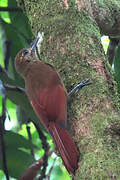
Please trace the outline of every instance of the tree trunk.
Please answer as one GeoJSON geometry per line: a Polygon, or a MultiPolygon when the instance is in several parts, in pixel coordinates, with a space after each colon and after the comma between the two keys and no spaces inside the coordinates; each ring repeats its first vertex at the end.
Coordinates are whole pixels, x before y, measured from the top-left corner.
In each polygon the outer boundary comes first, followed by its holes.
{"type": "Polygon", "coordinates": [[[87,87],[84,87],[76,97],[72,98],[71,106],[68,106],[68,128],[75,141],[80,153],[79,163],[79,167],[74,176],[73,179],[77,180],[112,179],[120,179],[120,150],[119,146],[120,138],[120,128],[118,103],[118,99],[114,83],[100,40],[102,33],[115,37],[120,35],[120,5],[119,0],[107,0],[103,1],[95,0],[49,0],[25,0],[24,8],[29,19],[34,35],[37,36],[37,31],[44,32],[44,38],[42,44],[40,57],[43,61],[51,64],[56,67],[62,78],[65,85],[69,91],[73,85],[74,85],[85,79],[90,78],[92,84],[87,87]]]}

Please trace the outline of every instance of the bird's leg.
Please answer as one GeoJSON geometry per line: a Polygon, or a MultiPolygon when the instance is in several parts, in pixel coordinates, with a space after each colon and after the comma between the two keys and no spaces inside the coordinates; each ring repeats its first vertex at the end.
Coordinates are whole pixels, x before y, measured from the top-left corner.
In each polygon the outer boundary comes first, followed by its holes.
{"type": "Polygon", "coordinates": [[[92,84],[91,83],[89,79],[85,80],[84,80],[78,84],[74,87],[73,88],[68,94],[68,96],[71,96],[73,94],[77,94],[80,90],[81,88],[82,90],[82,87],[92,84]]]}

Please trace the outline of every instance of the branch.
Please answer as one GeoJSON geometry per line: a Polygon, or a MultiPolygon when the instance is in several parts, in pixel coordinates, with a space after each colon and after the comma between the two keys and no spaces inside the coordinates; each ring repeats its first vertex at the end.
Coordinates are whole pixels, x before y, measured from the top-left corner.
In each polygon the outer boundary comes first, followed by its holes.
{"type": "Polygon", "coordinates": [[[91,0],[91,4],[93,16],[95,19],[100,29],[101,33],[112,37],[116,38],[120,37],[120,27],[119,29],[120,25],[120,5],[119,0],[116,0],[116,2],[115,4],[113,0],[109,0],[109,4],[108,1],[103,1],[91,0]]]}
{"type": "Polygon", "coordinates": [[[21,93],[25,94],[25,89],[24,88],[16,87],[17,86],[4,85],[5,89],[9,91],[9,90],[15,92],[16,91],[17,92],[21,92],[21,93]]]}
{"type": "Polygon", "coordinates": [[[47,179],[50,180],[50,177],[55,164],[57,157],[56,157],[53,162],[53,164],[50,169],[47,175],[47,179]]]}
{"type": "Polygon", "coordinates": [[[6,45],[6,49],[4,63],[6,72],[8,69],[8,68],[10,57],[10,51],[11,45],[11,41],[7,40],[5,43],[6,45]]]}
{"type": "Polygon", "coordinates": [[[14,85],[12,86],[16,85],[16,82],[8,76],[8,74],[6,70],[0,65],[0,77],[1,81],[5,84],[14,85]]]}
{"type": "Polygon", "coordinates": [[[45,137],[42,131],[41,131],[38,125],[34,123],[35,126],[38,132],[40,138],[42,142],[42,146],[44,150],[43,163],[43,168],[41,172],[41,177],[40,175],[39,180],[43,180],[45,178],[45,174],[48,163],[48,158],[49,144],[47,143],[46,136],[45,137]]]}
{"type": "MultiPolygon", "coordinates": [[[[32,137],[30,129],[30,125],[29,127],[27,123],[26,126],[26,127],[29,139],[32,144],[32,137]]],[[[31,154],[34,159],[34,150],[32,146],[31,148],[31,154]]]]}
{"type": "Polygon", "coordinates": [[[0,7],[0,11],[8,11],[12,12],[17,11],[18,12],[22,12],[22,9],[18,7],[0,7]]]}
{"type": "Polygon", "coordinates": [[[43,164],[43,158],[38,161],[32,164],[20,178],[19,180],[29,180],[27,179],[32,180],[36,177],[36,176],[43,164]]]}
{"type": "MultiPolygon", "coordinates": [[[[9,180],[9,175],[8,170],[6,157],[6,153],[4,139],[4,124],[6,117],[6,92],[4,92],[4,96],[2,98],[2,115],[0,117],[0,133],[1,147],[2,159],[3,165],[3,169],[7,180],[9,180]]],[[[10,55],[10,41],[6,41],[6,50],[4,62],[6,72],[5,70],[6,75],[7,73],[9,63],[10,55]]],[[[2,83],[2,88],[4,89],[4,87],[2,83]]],[[[3,82],[1,81],[0,79],[1,83],[3,82]]]]}
{"type": "Polygon", "coordinates": [[[1,151],[2,155],[1,158],[2,156],[3,168],[4,172],[7,180],[9,180],[9,175],[7,166],[6,153],[4,139],[4,122],[6,118],[6,105],[5,107],[6,102],[6,98],[3,99],[2,108],[2,115],[0,117],[0,139],[1,143],[0,144],[1,144],[0,148],[1,146],[1,151]]]}

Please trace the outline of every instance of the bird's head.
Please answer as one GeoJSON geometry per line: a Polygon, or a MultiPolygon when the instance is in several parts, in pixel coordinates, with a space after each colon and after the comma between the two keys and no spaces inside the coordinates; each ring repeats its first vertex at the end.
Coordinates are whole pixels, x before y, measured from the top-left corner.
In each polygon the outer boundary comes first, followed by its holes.
{"type": "Polygon", "coordinates": [[[26,68],[29,63],[35,60],[35,48],[39,39],[40,38],[36,38],[30,46],[29,48],[25,48],[19,51],[15,58],[15,67],[17,71],[21,74],[23,74],[26,68]]]}

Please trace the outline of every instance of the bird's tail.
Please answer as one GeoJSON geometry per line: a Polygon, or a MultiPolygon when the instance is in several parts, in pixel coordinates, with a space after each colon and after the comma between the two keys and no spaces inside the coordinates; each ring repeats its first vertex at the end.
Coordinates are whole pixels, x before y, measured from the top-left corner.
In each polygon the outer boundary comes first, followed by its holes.
{"type": "Polygon", "coordinates": [[[78,166],[78,152],[77,150],[74,142],[66,129],[64,128],[59,127],[59,125],[53,122],[51,122],[49,128],[51,129],[49,129],[52,134],[52,136],[59,152],[63,161],[64,164],[69,173],[74,173],[78,166]]]}

